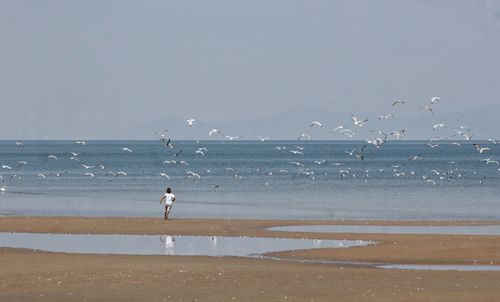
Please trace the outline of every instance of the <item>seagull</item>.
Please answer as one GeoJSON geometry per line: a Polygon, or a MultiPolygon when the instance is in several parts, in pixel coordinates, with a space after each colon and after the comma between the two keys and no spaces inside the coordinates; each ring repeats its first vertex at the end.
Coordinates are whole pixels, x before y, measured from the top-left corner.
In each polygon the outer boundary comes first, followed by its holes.
{"type": "Polygon", "coordinates": [[[187,119],[186,122],[189,127],[193,126],[193,124],[195,121],[195,119],[191,118],[189,119],[187,119]]]}
{"type": "Polygon", "coordinates": [[[414,161],[419,159],[423,159],[422,154],[418,154],[420,155],[410,157],[408,160],[414,161]]]}
{"type": "Polygon", "coordinates": [[[116,173],[116,177],[121,176],[125,176],[129,175],[125,172],[121,171],[117,172],[116,173]]]}
{"type": "Polygon", "coordinates": [[[405,129],[401,129],[403,130],[397,131],[395,130],[390,133],[390,135],[395,136],[398,140],[403,136],[406,134],[405,129]]]}
{"type": "Polygon", "coordinates": [[[335,132],[340,129],[344,129],[344,126],[342,125],[340,125],[338,126],[333,129],[332,128],[332,132],[335,132]]]}
{"type": "Polygon", "coordinates": [[[47,176],[41,173],[40,172],[37,176],[42,178],[45,179],[46,177],[47,176]]]}
{"type": "Polygon", "coordinates": [[[165,174],[167,173],[160,173],[157,175],[164,177],[166,177],[169,181],[170,179],[169,175],[165,174]]]}
{"type": "Polygon", "coordinates": [[[494,139],[490,138],[487,140],[493,143],[493,144],[497,144],[497,143],[494,139]]]}
{"type": "Polygon", "coordinates": [[[467,141],[470,141],[473,135],[471,133],[470,135],[465,133],[462,134],[467,141]]]}
{"type": "Polygon", "coordinates": [[[196,154],[200,154],[201,156],[205,156],[205,153],[201,150],[199,149],[195,151],[196,154]]]}
{"type": "Polygon", "coordinates": [[[473,144],[479,152],[480,153],[484,153],[482,152],[488,151],[490,154],[491,152],[490,148],[486,147],[483,147],[478,144],[473,144]]]}
{"type": "Polygon", "coordinates": [[[484,161],[487,163],[485,164],[493,163],[498,165],[500,164],[497,160],[493,160],[493,157],[489,157],[491,158],[483,159],[480,161],[484,161]]]}
{"type": "Polygon", "coordinates": [[[436,96],[435,96],[433,97],[432,97],[430,102],[432,103],[430,104],[433,104],[441,100],[440,99],[440,98],[436,96]]]}
{"type": "Polygon", "coordinates": [[[362,127],[360,126],[362,126],[367,122],[368,122],[369,119],[365,119],[361,120],[357,118],[357,117],[352,114],[351,113],[351,118],[354,124],[354,125],[362,127]]]}
{"type": "Polygon", "coordinates": [[[289,162],[291,163],[298,166],[305,167],[305,165],[299,162],[289,162]]]}
{"type": "Polygon", "coordinates": [[[91,178],[94,178],[95,177],[94,173],[88,172],[87,172],[83,175],[88,176],[91,178]]]}
{"type": "Polygon", "coordinates": [[[438,128],[443,128],[441,127],[447,128],[445,124],[441,123],[437,123],[439,124],[434,124],[433,129],[433,131],[437,129],[438,128]]]}
{"type": "Polygon", "coordinates": [[[320,165],[327,162],[325,161],[327,160],[315,160],[314,163],[318,165],[320,165]]]}
{"type": "Polygon", "coordinates": [[[386,119],[390,118],[394,116],[393,114],[388,114],[386,115],[381,115],[377,118],[379,118],[379,120],[386,119]]]}
{"type": "Polygon", "coordinates": [[[191,171],[186,171],[187,175],[188,174],[190,175],[186,177],[189,179],[192,179],[194,181],[201,178],[202,177],[198,174],[191,171]]]}
{"type": "Polygon", "coordinates": [[[21,165],[27,165],[29,164],[25,161],[19,161],[16,166],[16,168],[20,166],[21,165]]]}
{"type": "Polygon", "coordinates": [[[5,169],[12,170],[12,167],[11,167],[7,165],[2,165],[2,168],[5,169]]]}
{"type": "Polygon", "coordinates": [[[1,187],[0,188],[0,192],[6,192],[7,190],[5,186],[1,187]]]}
{"type": "Polygon", "coordinates": [[[300,151],[296,150],[289,150],[290,153],[294,154],[298,154],[303,155],[304,153],[300,151]]]}
{"type": "Polygon", "coordinates": [[[257,137],[258,137],[261,142],[263,142],[270,139],[272,137],[262,137],[258,135],[257,137]]]}
{"type": "Polygon", "coordinates": [[[453,142],[450,144],[455,145],[460,147],[461,145],[461,144],[457,142],[453,142]]]}
{"type": "Polygon", "coordinates": [[[430,148],[434,148],[439,146],[439,144],[433,144],[430,142],[427,143],[427,144],[430,148]]]}
{"type": "Polygon", "coordinates": [[[50,159],[51,158],[57,160],[58,159],[57,156],[53,155],[49,155],[48,158],[50,159]]]}
{"type": "Polygon", "coordinates": [[[437,185],[437,184],[434,180],[429,179],[425,180],[427,182],[425,183],[429,183],[433,185],[437,185]]]}
{"type": "Polygon", "coordinates": [[[229,140],[233,140],[242,138],[242,136],[233,136],[225,135],[224,137],[228,138],[229,140]]]}
{"type": "Polygon", "coordinates": [[[16,146],[23,147],[24,147],[24,143],[21,141],[17,141],[15,142],[16,146]]]}
{"type": "Polygon", "coordinates": [[[357,132],[350,129],[342,129],[339,133],[345,136],[349,136],[350,138],[354,137],[352,136],[357,133],[357,132]]]}
{"type": "Polygon", "coordinates": [[[80,141],[75,141],[76,144],[80,144],[84,146],[86,145],[86,141],[82,140],[78,140],[80,141]]]}
{"type": "Polygon", "coordinates": [[[70,154],[74,157],[76,157],[80,155],[79,153],[74,152],[70,152],[70,154]]]}
{"type": "Polygon", "coordinates": [[[429,106],[424,106],[426,107],[422,107],[420,110],[420,111],[425,110],[427,110],[431,112],[432,115],[433,113],[433,111],[431,107],[429,106]]]}
{"type": "Polygon", "coordinates": [[[121,150],[132,153],[133,151],[131,149],[126,147],[122,147],[121,150]]]}
{"type": "Polygon", "coordinates": [[[310,125],[310,127],[316,126],[321,127],[323,127],[321,123],[317,121],[313,121],[310,125]]]}
{"type": "Polygon", "coordinates": [[[222,132],[220,130],[216,129],[211,129],[208,134],[209,137],[213,135],[214,133],[218,133],[218,134],[222,135],[222,132]]]}
{"type": "Polygon", "coordinates": [[[86,169],[90,169],[95,167],[96,166],[91,166],[83,164],[80,165],[86,169]]]}
{"type": "Polygon", "coordinates": [[[171,163],[175,164],[178,163],[174,160],[167,160],[163,161],[163,164],[171,164],[171,163]]]}

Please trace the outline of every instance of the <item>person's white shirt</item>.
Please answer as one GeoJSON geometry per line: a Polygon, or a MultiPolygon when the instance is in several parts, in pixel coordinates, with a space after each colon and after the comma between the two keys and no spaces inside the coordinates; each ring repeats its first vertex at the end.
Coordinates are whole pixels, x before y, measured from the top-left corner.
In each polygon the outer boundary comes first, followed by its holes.
{"type": "Polygon", "coordinates": [[[165,205],[172,205],[173,201],[175,201],[175,195],[172,193],[166,193],[164,194],[165,198],[165,205]]]}

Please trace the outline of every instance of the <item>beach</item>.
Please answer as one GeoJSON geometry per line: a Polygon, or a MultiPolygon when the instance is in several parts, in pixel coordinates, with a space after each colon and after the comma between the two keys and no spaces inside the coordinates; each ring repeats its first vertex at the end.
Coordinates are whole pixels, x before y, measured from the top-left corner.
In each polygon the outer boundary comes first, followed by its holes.
{"type": "Polygon", "coordinates": [[[267,227],[293,225],[427,225],[500,225],[499,221],[351,221],[175,219],[165,221],[157,218],[25,217],[0,217],[0,232],[95,234],[155,234],[295,238],[373,240],[375,245],[338,249],[320,249],[282,252],[271,254],[281,260],[235,257],[111,255],[58,253],[19,249],[1,248],[0,301],[261,301],[495,301],[498,297],[500,282],[500,271],[458,271],[396,270],[382,269],[367,265],[352,264],[353,262],[374,263],[453,265],[497,265],[500,261],[500,236],[383,234],[268,232],[267,227]],[[308,262],[315,259],[332,260],[338,263],[308,262]]]}

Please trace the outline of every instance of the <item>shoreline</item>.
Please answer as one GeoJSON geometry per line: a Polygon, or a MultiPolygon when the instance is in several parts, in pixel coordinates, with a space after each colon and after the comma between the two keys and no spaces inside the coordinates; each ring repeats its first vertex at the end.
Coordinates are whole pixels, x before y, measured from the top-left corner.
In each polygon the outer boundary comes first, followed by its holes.
{"type": "Polygon", "coordinates": [[[271,253],[272,256],[300,261],[285,261],[235,257],[108,255],[56,253],[18,249],[0,248],[0,301],[60,301],[75,300],[102,301],[134,301],[138,300],[159,301],[286,301],[332,301],[332,295],[343,301],[357,301],[361,299],[369,301],[494,301],[498,294],[500,272],[487,271],[477,272],[453,271],[416,271],[388,270],[345,264],[307,263],[307,260],[317,259],[360,262],[409,264],[500,265],[500,235],[429,235],[322,233],[295,233],[268,231],[267,227],[291,225],[324,225],[333,224],[356,225],[500,225],[500,221],[355,221],[199,219],[175,218],[165,221],[159,218],[102,217],[16,217],[0,217],[0,232],[62,233],[87,234],[151,234],[237,236],[325,239],[375,240],[377,245],[342,249],[317,249],[271,253]]]}

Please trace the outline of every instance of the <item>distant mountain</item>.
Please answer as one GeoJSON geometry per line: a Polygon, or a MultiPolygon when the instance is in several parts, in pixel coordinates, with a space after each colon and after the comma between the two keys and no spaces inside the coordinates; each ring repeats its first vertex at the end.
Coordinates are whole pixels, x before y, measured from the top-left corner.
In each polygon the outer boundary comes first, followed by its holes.
{"type": "MultiPolygon", "coordinates": [[[[304,108],[291,110],[261,118],[255,119],[222,121],[218,122],[195,121],[193,127],[188,127],[185,119],[177,118],[162,119],[135,125],[120,135],[120,139],[154,139],[158,137],[154,134],[163,130],[168,130],[168,136],[174,139],[191,139],[196,140],[209,139],[208,132],[212,129],[218,129],[228,136],[242,136],[242,139],[251,140],[258,139],[258,136],[274,139],[297,139],[303,132],[318,140],[327,140],[350,139],[331,130],[340,125],[358,132],[352,139],[365,139],[379,136],[378,129],[390,135],[391,131],[405,129],[406,135],[401,139],[412,140],[424,140],[437,137],[460,140],[465,139],[457,134],[456,130],[461,126],[469,126],[474,139],[500,138],[500,127],[498,127],[498,121],[500,117],[500,105],[472,108],[455,112],[434,110],[434,115],[427,111],[421,111],[413,113],[402,113],[388,119],[378,119],[379,114],[367,112],[357,114],[358,118],[369,118],[368,122],[362,127],[355,126],[351,120],[351,113],[345,112],[333,112],[326,110],[314,108],[304,108]],[[433,130],[433,124],[443,123],[447,126],[433,130]],[[324,127],[310,126],[313,121],[319,121],[324,127]]],[[[222,139],[220,135],[214,135],[210,139],[222,139]]]]}

